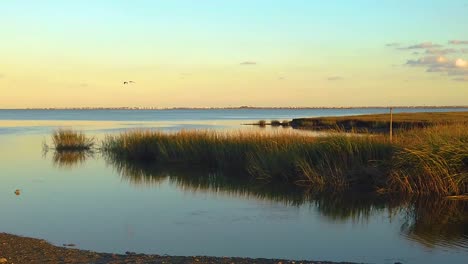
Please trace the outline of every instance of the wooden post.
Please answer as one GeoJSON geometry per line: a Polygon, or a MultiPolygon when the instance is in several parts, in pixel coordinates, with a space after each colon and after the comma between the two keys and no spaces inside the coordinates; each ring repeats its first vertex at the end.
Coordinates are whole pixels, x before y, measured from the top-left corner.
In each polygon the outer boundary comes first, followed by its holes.
{"type": "Polygon", "coordinates": [[[393,107],[390,107],[390,122],[389,135],[390,141],[392,144],[393,128],[393,107]]]}

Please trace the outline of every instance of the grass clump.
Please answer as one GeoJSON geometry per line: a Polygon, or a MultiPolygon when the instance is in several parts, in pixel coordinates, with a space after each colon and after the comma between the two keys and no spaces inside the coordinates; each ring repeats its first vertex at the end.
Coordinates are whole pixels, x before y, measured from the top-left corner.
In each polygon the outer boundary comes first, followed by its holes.
{"type": "Polygon", "coordinates": [[[56,151],[81,151],[90,150],[94,145],[94,138],[88,138],[84,133],[76,131],[69,129],[59,129],[54,131],[52,137],[52,142],[56,151]]]}
{"type": "Polygon", "coordinates": [[[278,120],[272,120],[270,123],[270,125],[276,127],[281,126],[281,122],[278,120]]]}
{"type": "Polygon", "coordinates": [[[265,127],[267,123],[265,120],[262,120],[258,121],[256,125],[260,126],[261,127],[265,127]]]}

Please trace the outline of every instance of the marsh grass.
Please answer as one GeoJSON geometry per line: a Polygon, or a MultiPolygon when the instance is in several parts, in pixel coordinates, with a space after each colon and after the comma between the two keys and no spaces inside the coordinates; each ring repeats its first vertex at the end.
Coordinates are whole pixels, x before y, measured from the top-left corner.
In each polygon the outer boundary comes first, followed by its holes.
{"type": "Polygon", "coordinates": [[[453,195],[462,194],[468,192],[468,128],[466,124],[455,124],[449,125],[445,124],[422,129],[413,130],[396,135],[395,154],[391,160],[392,170],[389,179],[389,188],[401,190],[411,193],[425,190],[434,194],[453,195]]]}
{"type": "Polygon", "coordinates": [[[54,131],[52,137],[52,142],[54,147],[56,151],[81,151],[90,150],[94,145],[94,139],[87,137],[84,133],[76,131],[69,129],[59,129],[54,131]]]}
{"type": "MultiPolygon", "coordinates": [[[[292,120],[290,124],[293,128],[317,130],[333,130],[338,128],[347,131],[372,132],[386,133],[389,131],[390,123],[390,114],[372,114],[370,115],[340,116],[334,117],[297,118],[292,120]]],[[[398,130],[407,130],[437,126],[464,123],[462,124],[468,125],[468,112],[423,112],[419,113],[393,113],[393,129],[398,130]]]]}
{"type": "Polygon", "coordinates": [[[331,190],[336,191],[355,190],[384,193],[409,193],[414,194],[449,195],[461,194],[466,191],[468,167],[468,131],[465,124],[442,125],[408,131],[396,134],[394,142],[390,143],[384,135],[333,134],[323,137],[311,137],[305,133],[289,132],[274,133],[248,132],[184,131],[168,133],[156,131],[133,131],[106,137],[101,148],[105,154],[116,160],[162,164],[181,164],[223,171],[237,171],[261,181],[269,182],[273,181],[296,185],[317,190],[331,190]]]}
{"type": "Polygon", "coordinates": [[[391,159],[392,149],[390,144],[378,137],[349,136],[341,135],[319,138],[300,133],[221,132],[205,131],[184,131],[172,133],[166,133],[155,131],[133,131],[108,137],[103,142],[103,151],[114,159],[132,161],[142,161],[150,163],[169,164],[173,163],[186,164],[213,169],[246,173],[257,180],[270,181],[279,181],[319,189],[331,188],[338,189],[345,189],[351,186],[369,190],[378,187],[383,187],[385,180],[382,176],[385,172],[385,167],[379,167],[378,161],[391,159]]]}

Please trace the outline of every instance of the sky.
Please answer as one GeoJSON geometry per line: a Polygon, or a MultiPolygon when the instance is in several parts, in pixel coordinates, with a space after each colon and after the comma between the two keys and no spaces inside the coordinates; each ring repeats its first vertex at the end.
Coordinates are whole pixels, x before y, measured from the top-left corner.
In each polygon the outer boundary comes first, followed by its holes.
{"type": "Polygon", "coordinates": [[[0,8],[0,108],[57,107],[199,107],[268,106],[274,107],[299,106],[379,106],[468,105],[468,0],[380,0],[333,0],[329,1],[301,0],[147,0],[110,1],[14,0],[1,0],[0,8]],[[124,81],[135,81],[124,85],[124,81]]]}

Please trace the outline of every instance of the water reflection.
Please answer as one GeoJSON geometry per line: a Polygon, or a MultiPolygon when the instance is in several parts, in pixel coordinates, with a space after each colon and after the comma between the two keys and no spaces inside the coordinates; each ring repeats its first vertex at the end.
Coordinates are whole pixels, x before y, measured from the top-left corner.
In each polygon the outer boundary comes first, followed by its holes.
{"type": "Polygon", "coordinates": [[[149,187],[158,185],[168,180],[178,188],[188,192],[200,192],[222,194],[227,196],[270,201],[275,202],[280,202],[289,205],[299,206],[311,200],[311,192],[298,187],[285,184],[274,184],[257,181],[243,174],[232,172],[232,175],[225,174],[215,171],[207,171],[200,168],[177,166],[161,166],[157,164],[153,164],[134,162],[117,161],[107,157],[107,162],[118,171],[124,181],[132,185],[149,187]]]}
{"type": "Polygon", "coordinates": [[[455,247],[468,249],[468,202],[442,199],[435,200],[433,199],[417,199],[410,205],[405,218],[405,222],[401,227],[401,231],[407,238],[418,242],[428,247],[442,246],[443,247],[455,247]]]}
{"type": "Polygon", "coordinates": [[[79,166],[85,162],[87,158],[91,158],[94,157],[94,152],[90,150],[83,150],[77,151],[69,150],[65,150],[63,151],[54,151],[53,157],[52,159],[54,166],[61,168],[64,168],[71,169],[75,167],[79,166]]]}
{"type": "MultiPolygon", "coordinates": [[[[401,221],[400,231],[403,237],[429,248],[438,247],[468,249],[468,202],[433,198],[409,197],[400,196],[396,197],[389,197],[349,194],[317,193],[310,190],[282,183],[266,183],[256,181],[244,175],[233,173],[229,175],[214,171],[206,171],[192,167],[172,166],[118,160],[105,156],[107,163],[113,168],[117,170],[123,181],[135,186],[152,187],[159,185],[167,181],[186,192],[200,192],[240,198],[261,200],[276,203],[280,203],[290,206],[300,206],[307,205],[314,209],[328,221],[337,222],[351,221],[365,224],[373,217],[385,211],[393,222],[394,219],[401,221]]],[[[82,163],[94,154],[87,152],[55,152],[53,160],[57,166],[70,168],[82,163]]]]}
{"type": "Polygon", "coordinates": [[[344,194],[324,195],[319,195],[315,197],[314,204],[323,217],[326,217],[328,221],[339,222],[347,221],[351,219],[355,222],[367,222],[373,216],[385,210],[391,218],[406,209],[411,202],[411,197],[387,197],[372,195],[349,193],[344,194]]]}

